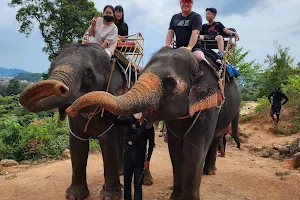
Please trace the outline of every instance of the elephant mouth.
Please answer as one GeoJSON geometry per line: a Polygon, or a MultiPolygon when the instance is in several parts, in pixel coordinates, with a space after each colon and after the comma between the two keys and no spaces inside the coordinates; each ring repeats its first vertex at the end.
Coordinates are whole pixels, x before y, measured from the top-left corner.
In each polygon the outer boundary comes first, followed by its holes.
{"type": "Polygon", "coordinates": [[[69,87],[60,81],[56,80],[43,80],[31,85],[24,90],[20,95],[19,101],[21,105],[25,107],[28,110],[32,112],[36,112],[48,110],[59,107],[64,101],[69,94],[70,92],[69,87]]]}

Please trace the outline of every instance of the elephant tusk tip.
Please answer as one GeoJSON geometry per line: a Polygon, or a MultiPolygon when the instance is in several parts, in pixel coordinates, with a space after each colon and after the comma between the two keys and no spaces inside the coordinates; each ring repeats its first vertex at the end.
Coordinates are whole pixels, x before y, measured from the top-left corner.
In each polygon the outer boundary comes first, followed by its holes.
{"type": "Polygon", "coordinates": [[[78,115],[78,111],[73,109],[71,106],[66,109],[66,113],[71,117],[76,117],[78,115]]]}

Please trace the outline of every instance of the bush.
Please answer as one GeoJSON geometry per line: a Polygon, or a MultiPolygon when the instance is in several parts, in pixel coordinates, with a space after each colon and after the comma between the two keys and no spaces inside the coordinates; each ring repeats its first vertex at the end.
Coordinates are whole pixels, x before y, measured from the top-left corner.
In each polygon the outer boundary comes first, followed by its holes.
{"type": "Polygon", "coordinates": [[[255,108],[255,112],[259,114],[261,114],[267,112],[268,112],[268,108],[270,108],[270,103],[267,97],[263,96],[265,97],[259,98],[258,99],[259,105],[255,108]]]}
{"type": "Polygon", "coordinates": [[[41,120],[37,120],[33,123],[23,126],[19,123],[17,117],[12,117],[0,122],[0,159],[13,159],[19,161],[27,159],[32,159],[46,157],[54,157],[61,154],[64,150],[68,148],[69,144],[68,137],[68,132],[66,122],[57,123],[59,117],[56,113],[54,117],[47,117],[41,120]]]}

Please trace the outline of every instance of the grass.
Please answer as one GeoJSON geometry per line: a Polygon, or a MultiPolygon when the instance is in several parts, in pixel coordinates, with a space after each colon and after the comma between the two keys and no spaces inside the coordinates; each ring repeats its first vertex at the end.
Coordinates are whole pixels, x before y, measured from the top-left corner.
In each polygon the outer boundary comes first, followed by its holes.
{"type": "Polygon", "coordinates": [[[250,135],[243,132],[239,132],[239,134],[240,136],[245,138],[249,138],[250,135]]]}
{"type": "Polygon", "coordinates": [[[268,97],[261,97],[263,98],[258,98],[259,105],[257,105],[255,109],[255,113],[260,114],[265,114],[270,106],[270,104],[267,98],[268,97]]]}
{"type": "Polygon", "coordinates": [[[250,115],[245,115],[240,117],[239,120],[240,123],[244,123],[252,120],[254,116],[252,114],[250,115]]]}
{"type": "Polygon", "coordinates": [[[280,172],[276,172],[275,175],[278,176],[286,176],[290,174],[292,172],[288,171],[278,171],[280,172]]]}

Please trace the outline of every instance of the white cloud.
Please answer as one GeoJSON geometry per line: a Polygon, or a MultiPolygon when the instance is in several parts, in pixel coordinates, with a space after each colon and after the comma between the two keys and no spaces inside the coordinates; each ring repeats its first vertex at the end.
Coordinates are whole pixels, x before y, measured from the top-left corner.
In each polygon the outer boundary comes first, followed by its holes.
{"type": "MultiPolygon", "coordinates": [[[[283,0],[242,0],[229,0],[231,1],[216,0],[213,2],[209,0],[204,0],[200,1],[196,1],[193,10],[201,14],[205,23],[205,7],[217,7],[219,12],[217,19],[227,26],[236,28],[241,36],[241,41],[237,44],[247,50],[251,50],[247,59],[251,60],[255,59],[262,64],[267,54],[274,53],[273,41],[276,40],[285,47],[290,47],[292,56],[296,57],[296,62],[300,60],[299,56],[300,52],[299,44],[300,38],[300,15],[297,15],[300,9],[300,0],[291,0],[287,1],[283,0]]],[[[128,24],[130,34],[138,32],[142,33],[145,39],[145,64],[152,54],[162,46],[164,45],[166,35],[170,20],[173,14],[180,12],[179,0],[114,0],[108,1],[98,0],[94,0],[97,9],[101,12],[106,4],[117,5],[123,5],[125,13],[125,20],[128,24]]],[[[43,66],[43,72],[48,65],[47,56],[41,52],[43,44],[40,34],[36,30],[28,40],[24,35],[17,32],[19,25],[15,18],[16,10],[7,6],[10,0],[0,0],[0,32],[2,39],[0,42],[0,52],[4,52],[9,50],[10,53],[0,53],[0,66],[7,67],[18,67],[32,71],[41,71],[41,66],[43,66]],[[19,41],[11,44],[10,40],[15,40],[19,41]],[[16,59],[23,59],[17,63],[16,59]],[[4,41],[3,37],[8,39],[8,41],[4,41]],[[25,52],[21,56],[20,52],[25,52]]]]}

